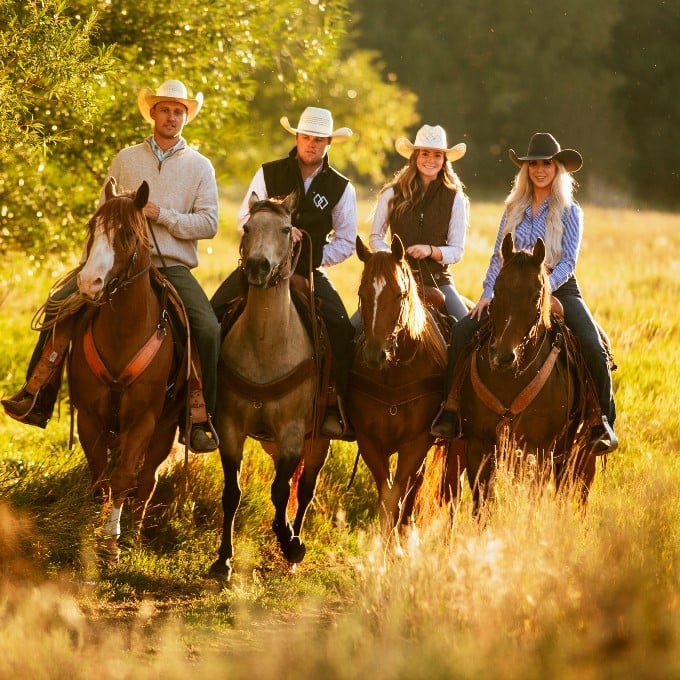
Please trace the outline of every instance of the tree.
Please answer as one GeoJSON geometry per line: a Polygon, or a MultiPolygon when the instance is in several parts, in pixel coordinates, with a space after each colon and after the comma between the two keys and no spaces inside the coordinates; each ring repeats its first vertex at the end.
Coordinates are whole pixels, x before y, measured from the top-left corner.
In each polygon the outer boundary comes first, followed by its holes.
{"type": "Polygon", "coordinates": [[[660,207],[680,208],[680,170],[678,166],[680,142],[680,99],[677,93],[680,86],[680,52],[677,45],[680,34],[680,4],[661,0],[649,0],[644,3],[622,0],[620,17],[613,30],[609,62],[618,75],[618,85],[614,96],[626,125],[628,134],[629,163],[625,167],[635,196],[643,202],[660,207]]]}
{"type": "MultiPolygon", "coordinates": [[[[187,130],[188,140],[214,161],[221,184],[247,178],[261,162],[291,143],[277,121],[284,112],[295,118],[307,103],[332,107],[337,118],[374,124],[381,116],[393,118],[395,128],[402,129],[413,122],[414,98],[383,80],[375,54],[349,54],[347,0],[280,0],[276,3],[262,3],[257,0],[176,0],[172,3],[144,3],[137,0],[73,0],[67,4],[50,0],[54,14],[65,27],[85,28],[82,18],[96,12],[96,23],[88,24],[89,51],[81,54],[81,60],[114,56],[116,69],[97,73],[89,88],[75,88],[72,99],[55,97],[50,105],[35,105],[32,110],[34,122],[47,130],[55,116],[70,121],[70,135],[45,146],[45,156],[40,167],[24,158],[17,147],[0,168],[0,220],[0,248],[22,247],[40,256],[57,248],[77,248],[84,238],[84,222],[94,209],[109,163],[119,149],[142,140],[151,131],[138,112],[136,97],[142,86],[156,87],[169,77],[185,81],[191,97],[201,90],[205,98],[203,110],[187,130]],[[87,113],[74,104],[93,107],[87,113]],[[382,102],[375,99],[375,92],[383,92],[382,102]],[[355,72],[343,68],[349,62],[355,72]],[[20,180],[22,192],[14,188],[20,180]]],[[[337,153],[337,161],[372,178],[389,145],[384,138],[366,132],[358,154],[337,153]]],[[[29,35],[35,28],[16,3],[5,4],[29,35]]]]}

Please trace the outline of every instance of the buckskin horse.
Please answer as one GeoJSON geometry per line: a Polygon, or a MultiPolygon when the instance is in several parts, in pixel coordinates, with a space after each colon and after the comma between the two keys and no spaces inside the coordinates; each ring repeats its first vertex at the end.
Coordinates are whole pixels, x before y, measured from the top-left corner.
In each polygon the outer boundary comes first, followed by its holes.
{"type": "Polygon", "coordinates": [[[174,379],[178,369],[172,335],[169,331],[165,304],[152,288],[149,237],[146,219],[142,211],[148,199],[149,189],[146,181],[134,192],[118,192],[112,177],[105,186],[105,200],[88,224],[87,258],[77,276],[78,290],[90,304],[78,317],[74,327],[69,368],[70,401],[77,411],[78,436],[89,465],[94,484],[110,501],[110,511],[103,530],[115,542],[121,531],[121,510],[129,491],[136,486],[134,508],[135,526],[139,529],[156,483],[156,470],[170,452],[185,399],[183,392],[184,377],[181,373],[174,379]],[[109,449],[112,454],[109,466],[109,449]]]}
{"type": "MultiPolygon", "coordinates": [[[[426,455],[436,442],[429,430],[441,402],[444,391],[447,344],[445,336],[448,330],[435,321],[435,312],[422,302],[415,279],[406,260],[403,242],[395,234],[389,251],[371,252],[358,236],[356,241],[358,257],[364,264],[358,293],[362,326],[361,335],[357,343],[349,382],[348,415],[356,434],[358,449],[374,478],[378,491],[379,513],[384,531],[389,532],[399,525],[404,530],[412,520],[417,494],[422,484],[426,455]],[[391,456],[398,453],[394,475],[390,467],[391,456]]],[[[443,493],[450,501],[457,497],[461,460],[454,455],[460,451],[456,446],[449,457],[449,476],[443,493]]]]}
{"type": "Polygon", "coordinates": [[[544,482],[553,472],[557,490],[567,485],[578,490],[579,498],[585,503],[595,474],[595,457],[590,454],[586,445],[591,421],[589,396],[582,363],[574,338],[559,318],[551,313],[551,299],[547,276],[544,242],[539,239],[532,252],[515,251],[512,237],[509,233],[503,240],[501,250],[503,264],[496,281],[487,324],[483,324],[476,338],[474,350],[455,368],[454,383],[460,383],[460,412],[466,446],[467,470],[476,510],[488,494],[498,455],[505,455],[508,463],[519,460],[532,461],[537,480],[544,482]]]}
{"type": "Polygon", "coordinates": [[[294,193],[282,200],[259,200],[254,192],[249,199],[250,215],[244,226],[240,249],[242,271],[248,283],[247,299],[243,310],[224,337],[218,367],[218,401],[215,422],[220,441],[220,456],[224,474],[222,538],[217,559],[210,568],[211,575],[228,581],[232,575],[234,547],[234,520],[241,498],[240,475],[243,458],[243,447],[247,436],[257,437],[274,460],[275,474],[271,487],[271,496],[275,511],[272,527],[284,556],[291,563],[301,562],[307,549],[300,535],[305,515],[314,495],[318,476],[328,454],[329,440],[318,436],[317,399],[319,367],[313,344],[291,297],[290,279],[295,267],[291,214],[297,199],[294,193]],[[294,475],[297,482],[297,509],[293,523],[289,521],[287,512],[294,475]]]}

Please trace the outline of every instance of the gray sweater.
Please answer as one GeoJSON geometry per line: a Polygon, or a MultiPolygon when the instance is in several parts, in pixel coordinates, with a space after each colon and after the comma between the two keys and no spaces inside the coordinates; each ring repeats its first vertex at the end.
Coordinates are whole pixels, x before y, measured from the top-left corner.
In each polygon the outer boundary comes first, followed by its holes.
{"type": "MultiPolygon", "coordinates": [[[[150,187],[149,199],[160,207],[159,219],[152,226],[160,250],[167,266],[183,265],[190,269],[198,266],[197,240],[215,237],[218,224],[218,198],[214,169],[209,160],[191,147],[186,146],[159,163],[148,143],[144,142],[118,152],[112,163],[108,175],[115,179],[120,190],[136,190],[145,179],[150,187]]],[[[152,263],[158,267],[163,265],[152,241],[152,263]]],[[[100,203],[104,200],[102,188],[100,203]]]]}

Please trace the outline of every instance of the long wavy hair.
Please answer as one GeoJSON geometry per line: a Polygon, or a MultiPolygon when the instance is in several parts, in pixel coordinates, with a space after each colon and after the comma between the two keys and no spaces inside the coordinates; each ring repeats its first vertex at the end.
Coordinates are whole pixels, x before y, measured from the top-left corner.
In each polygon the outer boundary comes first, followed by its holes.
{"type": "MultiPolygon", "coordinates": [[[[394,187],[394,194],[388,205],[388,214],[391,220],[397,220],[407,211],[420,203],[425,195],[425,186],[418,171],[416,163],[420,149],[414,149],[407,164],[398,171],[393,180],[384,185],[379,193],[378,198],[390,187],[394,187]]],[[[464,195],[464,185],[454,170],[450,161],[445,160],[438,174],[437,178],[441,180],[445,186],[464,195]]]]}
{"type": "MultiPolygon", "coordinates": [[[[553,159],[556,170],[549,197],[549,211],[546,223],[545,243],[546,247],[546,265],[553,269],[562,257],[562,240],[564,226],[562,220],[562,215],[574,202],[573,195],[577,184],[571,173],[567,171],[562,163],[553,159]]],[[[533,184],[529,177],[529,162],[524,162],[516,175],[510,192],[505,201],[506,220],[503,235],[510,233],[514,234],[515,229],[521,221],[526,210],[531,204],[533,196],[533,184]]]]}

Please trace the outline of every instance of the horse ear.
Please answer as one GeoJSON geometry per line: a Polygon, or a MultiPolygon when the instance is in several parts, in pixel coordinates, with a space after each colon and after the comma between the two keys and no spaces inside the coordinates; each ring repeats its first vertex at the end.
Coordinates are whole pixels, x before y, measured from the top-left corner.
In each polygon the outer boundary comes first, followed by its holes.
{"type": "Polygon", "coordinates": [[[357,255],[360,260],[365,263],[369,258],[371,254],[369,248],[365,245],[363,241],[359,235],[357,235],[356,240],[356,249],[357,255]]]}
{"type": "Polygon", "coordinates": [[[139,210],[142,210],[148,201],[149,195],[149,186],[147,182],[143,181],[137,191],[135,195],[134,202],[135,207],[139,210]]]}
{"type": "Polygon", "coordinates": [[[397,233],[392,237],[391,248],[392,253],[397,260],[402,260],[404,257],[404,248],[403,243],[401,239],[397,233]]]}
{"type": "Polygon", "coordinates": [[[501,248],[501,252],[503,260],[506,261],[510,258],[514,251],[514,245],[512,235],[511,233],[507,233],[503,239],[501,248]]]}
{"type": "Polygon", "coordinates": [[[539,265],[543,263],[545,259],[546,250],[544,241],[540,238],[538,238],[533,250],[533,260],[537,262],[539,265]]]}
{"type": "Polygon", "coordinates": [[[253,205],[260,200],[259,197],[256,192],[252,191],[248,201],[249,209],[252,209],[253,205]]]}
{"type": "Polygon", "coordinates": [[[117,187],[115,179],[111,176],[109,176],[106,181],[104,193],[105,197],[105,202],[116,196],[117,192],[117,187]]]}
{"type": "Polygon", "coordinates": [[[281,204],[287,211],[287,212],[292,213],[297,205],[299,193],[297,186],[289,195],[285,197],[281,204]]]}

